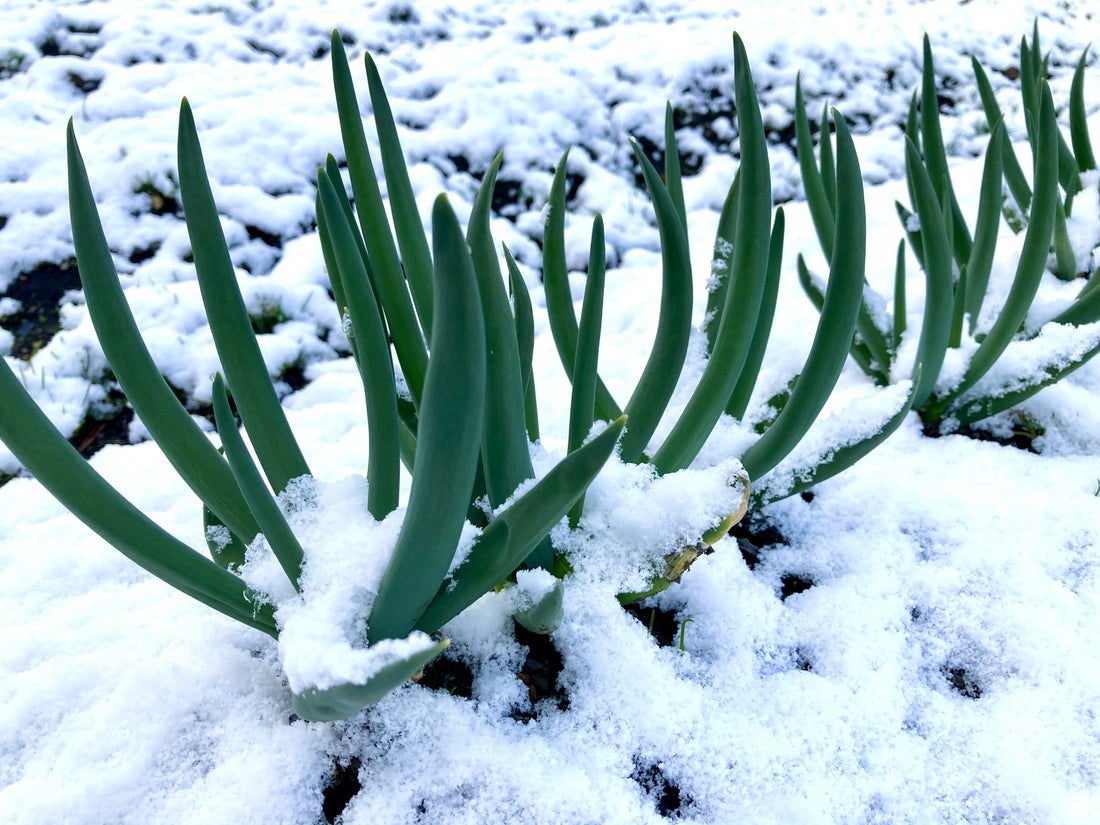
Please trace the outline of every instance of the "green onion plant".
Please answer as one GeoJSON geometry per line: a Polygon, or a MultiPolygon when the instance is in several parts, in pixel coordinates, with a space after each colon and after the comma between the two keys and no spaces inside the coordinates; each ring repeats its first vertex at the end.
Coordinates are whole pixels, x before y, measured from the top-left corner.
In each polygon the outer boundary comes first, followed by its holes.
{"type": "MultiPolygon", "coordinates": [[[[965,426],[1011,408],[1075,370],[1100,351],[1099,340],[1074,357],[1041,365],[1041,370],[990,390],[973,392],[1011,342],[1025,338],[1023,329],[1042,277],[1053,260],[1053,274],[1068,281],[1080,276],[1065,225],[1075,196],[1081,189],[1081,172],[1096,168],[1084,116],[1083,89],[1086,52],[1076,66],[1071,93],[1069,144],[1059,129],[1036,28],[1030,45],[1025,37],[1021,45],[1021,89],[1033,170],[1029,178],[1019,165],[988,77],[976,59],[972,63],[990,128],[973,231],[960,210],[950,172],[939,116],[935,70],[929,37],[924,38],[922,86],[911,102],[905,137],[906,176],[911,205],[895,204],[904,232],[894,263],[893,317],[888,316],[868,284],[863,288],[872,298],[863,302],[850,355],[877,385],[889,384],[906,328],[906,242],[924,272],[925,308],[916,348],[917,379],[912,401],[925,423],[935,430],[965,426]],[[1013,232],[1024,232],[1022,250],[1006,302],[992,322],[978,326],[991,274],[1002,215],[1013,232]],[[960,379],[946,387],[939,378],[948,350],[962,346],[964,334],[974,339],[973,352],[960,379]]],[[[827,122],[823,118],[816,158],[800,84],[796,86],[796,145],[807,201],[822,250],[831,255],[836,195],[828,185],[833,153],[827,122]]],[[[1089,277],[1071,305],[1046,323],[1079,326],[1100,320],[1099,277],[1089,277]]],[[[801,256],[798,261],[799,278],[810,299],[820,308],[823,295],[801,256]]]]}
{"type": "MultiPolygon", "coordinates": [[[[620,450],[623,461],[651,463],[659,474],[674,472],[691,465],[722,415],[743,421],[760,372],[776,306],[785,227],[782,208],[773,211],[769,163],[763,125],[746,52],[740,38],[734,34],[735,99],[740,146],[740,167],[729,189],[720,218],[711,266],[714,279],[703,327],[709,356],[703,373],[668,435],[659,443],[653,443],[654,433],[669,403],[683,367],[691,331],[692,280],[685,207],[671,107],[666,109],[663,175],[657,171],[637,145],[631,143],[654,207],[661,243],[663,278],[659,319],[652,350],[629,400],[621,408],[599,377],[595,362],[599,327],[589,310],[601,300],[590,295],[603,289],[602,247],[592,257],[579,323],[570,293],[565,256],[564,227],[567,153],[560,161],[552,184],[544,242],[543,275],[550,326],[563,368],[573,379],[573,414],[583,415],[575,430],[583,433],[593,417],[611,420],[624,410],[628,418],[620,450]]],[[[778,414],[761,426],[762,435],[740,458],[754,486],[790,454],[818,417],[838,379],[858,324],[864,280],[866,221],[861,173],[855,149],[843,119],[837,114],[837,153],[835,171],[828,181],[837,203],[829,229],[831,268],[819,326],[804,366],[788,393],[771,401],[778,414]]],[[[757,506],[798,493],[852,465],[899,426],[909,408],[908,402],[870,437],[839,445],[815,466],[805,468],[791,483],[757,486],[751,501],[757,506]]],[[[743,510],[704,537],[704,545],[720,537],[743,510]]],[[[681,568],[690,550],[670,560],[669,582],[681,568]]],[[[602,223],[598,216],[593,231],[593,253],[602,245],[602,223]]]]}
{"type": "MultiPolygon", "coordinates": [[[[524,389],[516,330],[487,225],[495,165],[476,204],[466,233],[443,195],[433,204],[431,249],[413,204],[404,163],[373,62],[367,57],[368,77],[382,144],[397,242],[382,205],[341,43],[334,33],[333,67],[358,219],[352,210],[333,158],[317,175],[318,228],[332,285],[344,317],[366,396],[369,444],[367,511],[379,521],[397,508],[400,464],[404,461],[413,479],[404,522],[367,619],[366,646],[404,638],[415,631],[431,634],[523,565],[554,565],[546,536],[573,506],[614,450],[626,419],[620,418],[574,450],[520,496],[512,493],[533,476],[524,423],[524,389]],[[464,524],[474,512],[482,529],[464,560],[449,574],[464,524]],[[489,519],[473,503],[485,494],[494,510],[489,519]],[[395,356],[409,395],[397,394],[395,356]]],[[[233,541],[211,543],[209,559],[163,531],[96,474],[37,408],[6,363],[0,370],[0,436],[23,465],[79,518],[127,556],[169,584],[237,620],[277,638],[275,613],[236,573],[246,548],[261,532],[291,584],[299,589],[304,552],[274,497],[310,471],[279,403],[241,297],[208,180],[190,105],[182,101],[177,144],[180,188],[201,294],[223,371],[213,379],[214,415],[223,450],[215,449],[177,400],[145,347],[120,285],[70,120],[67,135],[71,218],[78,265],[91,319],[118,383],[166,457],[202,502],[205,525],[226,527],[233,541]],[[230,395],[255,451],[255,461],[246,447],[229,403],[230,395]]],[[[364,682],[304,690],[293,697],[294,712],[309,720],[346,718],[412,676],[447,646],[443,639],[394,657],[364,682]]]]}
{"type": "MultiPolygon", "coordinates": [[[[564,242],[566,157],[559,163],[551,191],[545,237],[543,277],[552,336],[572,385],[567,456],[535,482],[529,447],[540,435],[532,366],[534,320],[525,281],[506,247],[503,272],[490,229],[490,206],[501,157],[497,155],[484,177],[465,231],[444,195],[432,205],[430,243],[418,210],[394,120],[375,64],[368,54],[364,64],[390,209],[383,200],[343,44],[332,33],[332,69],[350,192],[334,155],[317,171],[316,210],[321,250],[364,390],[369,440],[365,509],[378,521],[398,509],[401,465],[412,477],[404,519],[366,620],[363,647],[385,646],[384,666],[358,681],[303,689],[292,696],[295,713],[308,720],[345,719],[411,677],[446,647],[446,639],[418,636],[412,646],[396,643],[415,634],[433,634],[473,602],[509,579],[521,566],[546,568],[559,577],[558,585],[516,619],[545,633],[560,621],[566,558],[556,553],[549,537],[558,522],[580,523],[585,491],[618,445],[622,461],[650,463],[660,475],[688,468],[721,417],[745,418],[774,318],[784,234],[783,211],[773,211],[769,164],[760,110],[743,42],[734,34],[735,91],[742,160],[722,211],[711,270],[718,274],[703,329],[709,361],[668,436],[654,444],[654,434],[676,388],[692,336],[692,280],[685,206],[671,109],[667,109],[664,177],[633,144],[655,211],[661,240],[663,287],[653,350],[629,399],[621,408],[598,375],[605,274],[603,220],[594,219],[588,277],[579,320],[568,289],[564,242]],[[481,529],[463,560],[452,568],[465,523],[481,529]]],[[[210,558],[171,537],[108,485],[48,422],[7,365],[0,367],[0,437],[29,471],[76,516],[146,570],[214,609],[276,638],[280,632],[274,609],[238,574],[248,548],[261,533],[292,587],[300,589],[305,551],[275,497],[311,471],[280,405],[242,300],[210,187],[191,107],[182,101],[178,133],[179,188],[202,298],[222,369],[213,378],[213,409],[222,450],[215,448],[176,399],[147,350],[122,292],[71,122],[67,131],[70,212],[77,259],[89,313],[108,361],[128,400],[176,471],[199,498],[210,537],[210,558]],[[253,447],[247,449],[236,414],[253,447]]],[[[742,457],[746,475],[730,481],[744,493],[738,511],[720,516],[699,544],[670,556],[645,593],[621,594],[625,602],[665,588],[746,512],[750,487],[788,456],[816,419],[838,379],[861,318],[866,242],[865,210],[859,162],[844,120],[836,113],[835,169],[821,177],[832,197],[830,275],[817,332],[802,371],[742,457]]],[[[898,426],[914,397],[873,436],[838,448],[790,484],[756,489],[756,505],[797,492],[849,466],[898,426]]]]}

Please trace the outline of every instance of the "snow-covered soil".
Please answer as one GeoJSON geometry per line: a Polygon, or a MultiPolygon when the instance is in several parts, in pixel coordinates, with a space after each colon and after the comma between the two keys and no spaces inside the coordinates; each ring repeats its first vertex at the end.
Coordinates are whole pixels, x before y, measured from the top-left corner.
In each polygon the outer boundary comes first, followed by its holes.
{"type": "MultiPolygon", "coordinates": [[[[578,552],[577,574],[567,581],[565,619],[549,646],[515,638],[507,595],[485,598],[449,626],[451,668],[471,683],[453,692],[411,683],[345,724],[311,724],[294,719],[276,643],[210,611],[140,571],[68,514],[30,478],[16,477],[0,489],[0,822],[321,824],[340,807],[327,787],[360,788],[341,813],[343,823],[723,823],[1100,823],[1100,366],[1089,365],[988,427],[1002,438],[1023,420],[1040,432],[1031,451],[961,436],[925,437],[915,414],[882,446],[846,474],[753,516],[751,537],[723,540],[673,587],[631,615],[614,598],[642,554],[678,538],[668,518],[690,504],[614,465],[594,483],[588,505],[622,541],[578,552]],[[531,677],[535,664],[551,665],[549,689],[531,677]]],[[[491,157],[505,151],[494,236],[515,252],[536,302],[536,370],[546,455],[561,454],[568,415],[568,386],[547,331],[540,284],[542,215],[552,170],[567,147],[574,190],[566,236],[571,268],[584,270],[591,214],[605,215],[609,264],[601,371],[614,393],[626,398],[650,348],[659,292],[660,248],[647,197],[636,183],[627,136],[660,148],[666,99],[678,114],[700,320],[714,226],[734,170],[731,31],[745,39],[769,133],[774,193],[788,214],[784,283],[757,406],[799,371],[817,320],[792,271],[796,251],[825,273],[790,149],[795,76],[800,70],[811,113],[834,103],[852,124],[868,189],[869,281],[886,295],[900,233],[892,201],[906,200],[900,127],[919,76],[922,33],[931,34],[941,81],[944,124],[964,211],[975,214],[986,128],[969,65],[973,54],[991,71],[1014,140],[1025,134],[1012,76],[1019,42],[1038,16],[1056,102],[1065,106],[1073,64],[1100,33],[1091,3],[1016,0],[788,2],[749,10],[726,2],[523,0],[511,3],[114,0],[71,4],[0,0],[0,294],[57,271],[72,257],[65,178],[64,123],[72,116],[128,298],[163,373],[195,406],[208,402],[217,359],[200,303],[175,189],[175,124],[181,96],[193,106],[213,187],[250,311],[269,320],[261,345],[314,474],[328,484],[364,470],[367,437],[361,397],[312,226],[316,166],[341,148],[326,51],[332,27],[341,29],[365,101],[361,52],[374,53],[390,96],[424,215],[442,190],[464,218],[491,157]]],[[[118,405],[79,292],[64,294],[59,334],[37,348],[17,331],[0,333],[30,392],[66,434],[118,405]]],[[[128,444],[103,447],[91,464],[158,523],[196,548],[204,547],[199,504],[135,421],[128,444]]],[[[827,412],[843,416],[854,399],[873,410],[881,393],[850,363],[827,412]]],[[[1100,238],[1096,193],[1080,196],[1072,230],[1083,262],[1100,238]]],[[[1020,242],[1004,231],[988,308],[1003,300],[1020,242]]],[[[1052,317],[1077,289],[1049,279],[1038,297],[1035,320],[1052,317]]],[[[705,449],[700,465],[715,464],[745,442],[729,429],[705,449]]],[[[919,326],[923,292],[911,260],[910,327],[919,326]]],[[[1100,72],[1088,76],[1090,112],[1100,100],[1100,72]]],[[[0,473],[18,472],[12,455],[0,448],[0,473]]],[[[0,314],[26,309],[7,296],[0,314]]]]}

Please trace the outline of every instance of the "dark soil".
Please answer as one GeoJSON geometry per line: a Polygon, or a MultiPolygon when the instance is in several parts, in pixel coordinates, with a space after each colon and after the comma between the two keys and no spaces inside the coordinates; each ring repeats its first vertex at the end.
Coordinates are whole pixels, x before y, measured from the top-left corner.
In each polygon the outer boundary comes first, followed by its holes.
{"type": "Polygon", "coordinates": [[[81,289],[81,284],[74,260],[67,260],[60,264],[42,263],[29,272],[18,275],[0,295],[14,299],[21,303],[20,309],[0,319],[0,327],[12,333],[15,338],[11,354],[23,360],[27,360],[47,343],[61,329],[60,314],[60,302],[66,292],[81,289]]]}

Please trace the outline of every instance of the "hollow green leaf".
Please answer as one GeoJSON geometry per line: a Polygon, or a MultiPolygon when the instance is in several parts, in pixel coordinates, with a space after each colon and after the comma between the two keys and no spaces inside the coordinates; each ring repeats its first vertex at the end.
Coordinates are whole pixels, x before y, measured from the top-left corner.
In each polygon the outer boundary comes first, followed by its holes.
{"type": "Polygon", "coordinates": [[[665,123],[664,130],[665,134],[664,179],[665,184],[685,232],[687,232],[686,209],[681,177],[680,155],[675,133],[673,111],[670,103],[666,103],[665,123]]]}
{"type": "MultiPolygon", "coordinates": [[[[922,149],[922,143],[920,123],[919,100],[920,100],[918,92],[914,92],[910,98],[905,128],[905,133],[912,141],[917,148],[919,153],[922,149]]],[[[910,188],[910,198],[911,202],[915,201],[914,197],[910,188]]]]}
{"type": "Polygon", "coordinates": [[[368,256],[368,268],[378,293],[400,366],[414,403],[420,405],[427,362],[425,339],[411,298],[385,208],[368,147],[348,62],[338,32],[333,31],[331,54],[334,85],[343,144],[357,212],[368,256]]]}
{"type": "Polygon", "coordinates": [[[899,428],[912,408],[915,396],[912,391],[916,386],[920,376],[919,364],[914,374],[912,387],[902,407],[892,416],[871,436],[839,447],[834,450],[818,464],[798,474],[792,485],[779,489],[767,486],[752,495],[752,504],[754,508],[759,508],[779,500],[799,494],[842,472],[864,457],[884,441],[899,428]]]}
{"type": "Polygon", "coordinates": [[[202,508],[203,526],[204,533],[211,558],[222,567],[231,572],[236,571],[246,561],[247,544],[235,534],[204,504],[202,508]]]}
{"type": "Polygon", "coordinates": [[[630,423],[623,437],[620,454],[625,462],[639,461],[665,410],[674,390],[684,363],[691,329],[692,293],[691,268],[687,238],[668,193],[658,174],[634,140],[631,144],[642,169],[656,214],[662,251],[662,290],[657,329],[650,355],[625,410],[630,423]]]}
{"type": "Polygon", "coordinates": [[[328,722],[346,719],[378,701],[412,678],[445,650],[450,644],[449,640],[443,639],[408,655],[400,655],[382,667],[363,684],[342,683],[323,689],[312,688],[292,695],[292,711],[307,722],[328,722]]]}
{"type": "MultiPolygon", "coordinates": [[[[369,274],[369,257],[367,253],[366,246],[345,186],[339,165],[334,156],[330,153],[326,156],[325,171],[337,196],[341,210],[344,214],[346,221],[352,232],[356,247],[359,251],[364,270],[369,274]]],[[[373,283],[373,279],[369,279],[372,281],[371,287],[375,294],[375,301],[380,307],[381,303],[373,283]]]]}
{"type": "MultiPolygon", "coordinates": [[[[868,373],[877,384],[882,385],[889,383],[889,376],[891,360],[890,350],[885,333],[881,330],[864,300],[861,305],[857,319],[857,340],[865,346],[871,360],[872,370],[868,373]]],[[[865,292],[870,290],[869,284],[865,283],[864,288],[865,292]]]]}
{"type": "MultiPolygon", "coordinates": [[[[589,267],[579,327],[578,346],[572,382],[567,448],[569,452],[579,449],[588,435],[594,422],[596,382],[603,310],[605,263],[604,233],[602,215],[596,214],[593,224],[589,261],[589,267]]],[[[580,519],[584,498],[583,493],[569,513],[571,527],[575,527],[580,519]]]]}
{"type": "Polygon", "coordinates": [[[741,461],[750,478],[759,479],[787,455],[811,426],[831,393],[842,370],[853,339],[863,295],[866,248],[866,217],[861,172],[855,148],[843,117],[834,110],[837,146],[837,204],[834,249],[829,280],[815,337],[801,375],[781,413],[761,437],[744,454],[741,461]]]}
{"type": "Polygon", "coordinates": [[[467,237],[480,293],[488,356],[487,395],[482,455],[490,504],[494,507],[506,500],[519,484],[533,476],[524,418],[524,380],[515,325],[489,225],[492,195],[502,156],[498,154],[487,171],[474,202],[467,232],[467,237]]]}
{"type": "Polygon", "coordinates": [[[727,193],[719,219],[713,251],[709,281],[707,285],[708,293],[707,306],[703,324],[704,333],[707,340],[707,351],[708,357],[713,351],[714,343],[721,324],[726,303],[726,295],[733,277],[731,267],[734,247],[740,184],[740,170],[739,168],[727,193]]]}
{"type": "Polygon", "coordinates": [[[564,615],[564,589],[563,582],[559,579],[554,584],[551,590],[530,607],[515,613],[514,617],[517,623],[531,632],[543,635],[551,633],[559,627],[564,615]]]}
{"type": "Polygon", "coordinates": [[[104,233],[70,118],[67,130],[68,179],[71,222],[79,272],[90,317],[105,355],[122,390],[155,441],[184,481],[228,529],[247,543],[260,531],[225,462],[167,385],[142,339],[123,292],[104,233]]]}
{"type": "MultiPolygon", "coordinates": [[[[803,257],[800,253],[796,261],[796,268],[800,284],[804,291],[816,308],[820,312],[824,305],[824,293],[819,283],[820,279],[810,273],[803,257]]],[[[887,383],[881,376],[876,365],[874,357],[865,343],[857,337],[853,339],[849,353],[862,371],[876,383],[881,384],[887,383]]],[[[861,314],[866,310],[861,304],[861,314]]]]}
{"type": "Polygon", "coordinates": [[[1053,363],[1044,366],[1038,371],[1041,377],[1018,389],[998,395],[991,395],[958,403],[951,411],[951,415],[960,426],[965,426],[1013,408],[1035,395],[1041,390],[1061,380],[1081,367],[1100,352],[1100,343],[1070,361],[1053,363]]]}
{"type": "Polygon", "coordinates": [[[924,256],[923,265],[926,285],[924,315],[917,347],[916,363],[922,366],[920,381],[916,383],[914,406],[919,409],[931,394],[943,363],[950,338],[954,299],[952,256],[940,203],[926,169],[913,142],[907,139],[906,144],[907,173],[912,181],[916,208],[921,228],[921,243],[924,256]]]}
{"type": "Polygon", "coordinates": [[[468,556],[440,588],[431,604],[417,622],[417,629],[433,633],[510,575],[564,517],[572,505],[588,487],[612,453],[625,424],[625,417],[621,417],[584,445],[564,458],[506,509],[499,513],[476,540],[468,556]]]}
{"type": "Polygon", "coordinates": [[[377,67],[371,55],[367,53],[364,58],[375,127],[378,134],[380,151],[396,237],[400,250],[402,267],[421,328],[427,333],[431,331],[433,306],[433,262],[392,113],[377,67]]]}
{"type": "Polygon", "coordinates": [[[532,304],[525,281],[509,249],[504,245],[503,250],[509,275],[509,289],[513,304],[513,311],[524,392],[525,420],[529,442],[539,442],[540,436],[535,386],[532,376],[532,368],[534,341],[534,325],[532,304]]]}
{"type": "MultiPolygon", "coordinates": [[[[911,228],[919,224],[919,220],[914,214],[899,202],[895,200],[895,209],[907,240],[920,266],[924,268],[924,251],[920,230],[911,228]]],[[[917,201],[914,196],[913,203],[917,201]]],[[[912,177],[907,174],[907,178],[912,177]]]]}
{"type": "Polygon", "coordinates": [[[930,412],[935,415],[973,386],[992,366],[1017,333],[1028,313],[1043,275],[1054,226],[1058,197],[1056,122],[1053,103],[1049,88],[1044,81],[1041,89],[1036,139],[1036,174],[1031,216],[1013,283],[1000,314],[972,357],[959,384],[937,401],[930,412]]]}
{"type": "Polygon", "coordinates": [[[1080,172],[1073,154],[1072,150],[1066,142],[1060,130],[1056,136],[1058,146],[1059,178],[1060,184],[1067,194],[1065,207],[1066,213],[1070,214],[1073,195],[1080,190],[1081,186],[1079,176],[1080,172]]]}
{"type": "Polygon", "coordinates": [[[23,466],[70,512],[129,559],[176,589],[240,622],[276,637],[277,631],[271,607],[259,604],[241,579],[173,537],[153,522],[105,481],[54,427],[26,392],[20,381],[4,359],[0,358],[0,438],[23,466]]]}
{"type": "Polygon", "coordinates": [[[237,408],[252,438],[261,465],[273,489],[280,493],[292,479],[311,473],[291,431],[269,375],[239,289],[210,187],[190,105],[185,98],[180,109],[178,145],[178,157],[181,197],[201,295],[220,362],[229,383],[234,389],[237,408]]]}
{"type": "MultiPolygon", "coordinates": [[[[487,360],[486,402],[481,457],[486,489],[491,507],[497,507],[513,494],[518,485],[534,476],[526,430],[523,374],[515,324],[490,230],[490,212],[494,186],[503,155],[498,154],[487,171],[473,205],[467,236],[481,299],[485,329],[487,360]]],[[[553,564],[553,549],[547,541],[539,546],[529,564],[549,569],[553,564]]]]}
{"type": "MultiPolygon", "coordinates": [[[[818,167],[814,153],[810,125],[806,114],[801,85],[801,72],[796,77],[795,104],[796,149],[807,203],[820,245],[827,259],[831,259],[835,220],[832,207],[827,196],[822,174],[818,167]]],[[[824,120],[821,125],[821,132],[823,139],[827,139],[829,125],[824,120]]]]}
{"type": "Polygon", "coordinates": [[[398,506],[401,456],[395,382],[389,345],[380,310],[365,267],[354,240],[354,231],[343,208],[337,188],[327,173],[319,170],[317,184],[322,209],[317,218],[329,236],[334,267],[330,267],[330,274],[337,273],[332,282],[340,281],[347,306],[348,318],[366,403],[368,430],[368,510],[374,518],[381,520],[398,506]]]}
{"type": "Polygon", "coordinates": [[[1069,120],[1073,152],[1078,166],[1082,172],[1097,168],[1087,124],[1087,114],[1084,95],[1084,70],[1086,66],[1088,54],[1087,46],[1077,64],[1072,81],[1070,95],[1069,120]]]}
{"type": "Polygon", "coordinates": [[[1090,323],[1100,320],[1100,279],[1094,273],[1070,306],[1054,317],[1049,323],[1079,325],[1090,323]]]}
{"type": "Polygon", "coordinates": [[[925,35],[924,44],[920,121],[923,153],[928,172],[938,196],[950,205],[944,210],[945,218],[951,222],[951,231],[953,255],[961,268],[969,260],[972,241],[969,230],[956,198],[950,176],[938,107],[938,90],[929,36],[925,35]]]}
{"type": "MultiPolygon", "coordinates": [[[[567,150],[559,162],[553,179],[549,198],[543,245],[543,281],[548,320],[559,358],[567,375],[573,375],[578,327],[569,281],[565,253],[564,227],[566,206],[567,150]]],[[[598,378],[596,404],[597,417],[606,420],[617,418],[622,412],[602,381],[598,378]]]]}
{"type": "Polygon", "coordinates": [[[893,320],[893,349],[894,353],[901,345],[902,340],[907,328],[906,273],[905,248],[905,240],[898,242],[895,265],[893,320]]]}
{"type": "Polygon", "coordinates": [[[973,334],[984,300],[994,259],[1003,197],[1003,181],[1005,129],[1002,121],[995,124],[987,147],[980,190],[978,211],[973,245],[966,269],[965,312],[970,316],[969,331],[973,334]]]}
{"type": "Polygon", "coordinates": [[[301,567],[304,555],[301,546],[288,524],[275,499],[267,488],[244,443],[230,408],[225,386],[220,373],[214,376],[212,399],[216,428],[221,439],[227,462],[252,513],[255,517],[275,557],[295,589],[300,590],[301,567]]]}
{"type": "Polygon", "coordinates": [[[1055,221],[1053,233],[1053,245],[1055,253],[1056,263],[1055,275],[1062,280],[1069,281],[1077,278],[1077,268],[1076,257],[1068,233],[1066,212],[1060,199],[1056,204],[1055,213],[1055,221]]]}
{"type": "MultiPolygon", "coordinates": [[[[702,447],[728,403],[747,360],[758,318],[767,277],[771,239],[770,216],[772,202],[770,172],[763,124],[746,53],[740,37],[734,33],[735,95],[741,147],[741,181],[728,293],[713,351],[695,388],[678,420],[652,459],[659,474],[673,472],[689,465],[702,447]]],[[[629,460],[626,442],[632,438],[633,423],[624,437],[624,460],[629,460]]],[[[673,378],[673,386],[679,373],[678,368],[673,378]]]]}
{"type": "MultiPolygon", "coordinates": [[[[1010,141],[1006,140],[1003,143],[1003,168],[1005,180],[1014,199],[1024,214],[1030,209],[1031,190],[1014,150],[1010,141]]],[[[972,57],[972,65],[986,118],[991,130],[999,123],[1003,122],[1003,114],[997,101],[995,93],[984,69],[976,59],[972,57]]]]}
{"type": "Polygon", "coordinates": [[[1029,141],[1034,151],[1035,145],[1035,123],[1034,119],[1037,115],[1039,106],[1038,99],[1039,68],[1038,61],[1038,55],[1034,55],[1025,37],[1021,38],[1020,53],[1020,82],[1022,102],[1025,114],[1030,115],[1031,119],[1025,121],[1029,141]]]}
{"type": "Polygon", "coordinates": [[[766,277],[758,315],[749,351],[737,382],[726,406],[726,413],[739,421],[743,419],[757,381],[770,336],[778,296],[785,229],[784,211],[781,207],[776,210],[771,237],[766,277]]]}
{"type": "Polygon", "coordinates": [[[948,347],[957,348],[961,345],[962,331],[965,315],[965,300],[967,288],[967,269],[963,268],[960,272],[954,295],[949,342],[948,347]]]}
{"type": "Polygon", "coordinates": [[[820,122],[822,127],[819,133],[819,150],[821,174],[826,196],[834,216],[837,210],[836,162],[834,156],[832,139],[829,127],[829,110],[828,103],[824,103],[820,122]]]}
{"type": "Polygon", "coordinates": [[[383,576],[368,622],[368,643],[388,638],[403,638],[411,630],[436,593],[449,568],[459,542],[478,469],[484,418],[486,378],[485,327],[477,281],[468,246],[456,217],[445,196],[438,197],[433,208],[434,291],[436,299],[431,338],[433,345],[420,408],[416,463],[405,519],[389,564],[383,576]]]}

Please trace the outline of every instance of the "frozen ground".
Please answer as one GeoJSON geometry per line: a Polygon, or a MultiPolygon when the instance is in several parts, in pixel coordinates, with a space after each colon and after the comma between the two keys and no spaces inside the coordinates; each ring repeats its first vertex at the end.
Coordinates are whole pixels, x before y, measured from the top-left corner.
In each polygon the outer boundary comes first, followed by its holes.
{"type": "MultiPolygon", "coordinates": [[[[335,765],[350,766],[362,788],[343,812],[343,823],[659,823],[666,816],[696,823],[1100,823],[1100,366],[1091,364],[1025,406],[1043,432],[1033,453],[958,436],[925,438],[915,415],[877,451],[841,477],[763,511],[784,541],[761,548],[754,567],[729,539],[652,604],[673,619],[674,644],[662,646],[612,598],[624,569],[597,553],[568,584],[565,622],[552,638],[562,661],[558,696],[532,701],[518,678],[528,650],[514,638],[502,599],[485,599],[447,629],[473,678],[470,698],[410,684],[346,724],[293,722],[276,646],[154,581],[65,513],[33,480],[18,477],[0,488],[0,610],[7,626],[0,654],[0,822],[318,824],[335,765]]],[[[730,177],[731,30],[744,37],[770,132],[775,197],[788,202],[785,285],[759,394],[764,399],[799,369],[817,317],[793,277],[796,251],[824,272],[788,147],[796,71],[801,70],[812,113],[832,101],[853,123],[868,189],[870,281],[886,291],[899,233],[891,202],[904,194],[899,127],[918,76],[922,32],[933,37],[957,181],[978,180],[984,130],[968,62],[973,53],[991,70],[1017,139],[1024,129],[1007,73],[1036,15],[1051,58],[1055,101],[1066,101],[1071,67],[1100,31],[1089,2],[790,2],[751,11],[713,2],[530,2],[498,3],[196,2],[124,0],[69,4],[0,0],[0,291],[41,265],[72,256],[65,191],[64,121],[74,121],[128,296],[164,375],[196,404],[208,400],[217,358],[199,306],[183,221],[171,209],[178,99],[189,96],[249,307],[273,323],[262,343],[296,432],[318,478],[334,482],[365,467],[365,422],[354,376],[311,228],[315,169],[340,143],[325,51],[332,27],[341,28],[355,67],[364,48],[377,56],[424,208],[442,190],[463,214],[492,155],[504,149],[503,197],[493,233],[514,251],[533,291],[539,333],[536,366],[546,449],[560,449],[567,420],[565,382],[539,312],[541,213],[553,168],[568,145],[577,188],[568,235],[572,267],[583,269],[590,215],[599,209],[607,220],[610,270],[601,371],[624,396],[649,349],[659,278],[656,229],[629,162],[628,133],[659,144],[665,99],[680,113],[680,143],[697,170],[685,183],[696,266],[706,261],[730,177]]],[[[109,377],[77,292],[63,300],[62,331],[22,366],[27,386],[66,433],[109,404],[109,377]]],[[[157,522],[196,547],[203,546],[198,503],[135,423],[132,445],[104,447],[91,463],[157,522]]],[[[611,514],[629,492],[620,473],[607,472],[590,496],[611,514]]],[[[831,409],[876,393],[851,365],[831,409]]],[[[656,536],[663,516],[642,499],[627,530],[656,536]]],[[[1095,244],[1100,222],[1094,202],[1076,212],[1082,249],[1095,244]]],[[[1053,280],[1044,286],[1036,312],[1049,317],[1069,294],[1053,280]]],[[[1011,272],[1011,238],[1004,238],[998,290],[1011,272]]],[[[911,326],[920,318],[919,282],[912,280],[911,326]]],[[[964,209],[973,215],[977,192],[963,191],[964,209]]],[[[699,317],[706,271],[697,271],[699,317]]],[[[0,471],[17,469],[0,449],[0,471]]]]}

